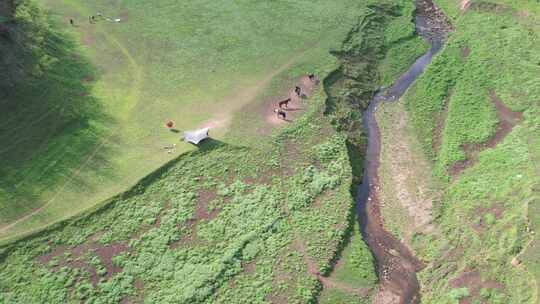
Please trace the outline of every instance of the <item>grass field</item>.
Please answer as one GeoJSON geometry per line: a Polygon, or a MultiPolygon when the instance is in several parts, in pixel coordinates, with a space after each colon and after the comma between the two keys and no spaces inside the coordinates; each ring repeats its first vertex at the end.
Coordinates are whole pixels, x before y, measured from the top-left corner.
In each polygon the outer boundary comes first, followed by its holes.
{"type": "MultiPolygon", "coordinates": [[[[362,3],[347,1],[332,4],[320,1],[268,2],[192,2],[162,1],[158,4],[133,1],[43,1],[39,3],[50,10],[54,24],[51,35],[63,42],[49,52],[59,60],[45,75],[21,88],[6,102],[17,103],[12,111],[2,113],[2,134],[0,198],[4,203],[0,211],[0,238],[4,239],[26,233],[77,213],[131,186],[144,176],[178,155],[193,148],[179,141],[179,134],[168,132],[163,125],[168,118],[174,120],[179,131],[207,125],[215,126],[210,135],[221,140],[232,127],[240,136],[249,124],[234,118],[237,112],[260,97],[292,85],[288,82],[309,71],[322,71],[334,61],[328,50],[339,45],[359,14],[362,3]],[[94,25],[88,22],[88,16],[98,13],[123,19],[118,23],[101,20],[94,25]],[[168,155],[162,147],[177,143],[174,153],[168,155]],[[75,115],[61,116],[75,105],[78,110],[75,115]],[[74,18],[76,26],[70,28],[67,18],[74,18]]],[[[234,142],[235,135],[228,136],[234,142]]]]}
{"type": "Polygon", "coordinates": [[[412,124],[425,154],[433,160],[435,175],[443,182],[441,189],[443,196],[435,208],[435,222],[442,231],[434,234],[417,234],[413,241],[415,248],[430,264],[420,275],[424,303],[538,303],[538,247],[537,243],[538,211],[537,205],[539,179],[538,168],[540,123],[538,119],[540,94],[537,84],[540,80],[538,4],[533,1],[470,1],[467,10],[460,11],[459,1],[436,1],[452,17],[456,29],[445,48],[405,97],[412,124]],[[522,118],[512,121],[508,117],[514,115],[522,118]]]}
{"type": "MultiPolygon", "coordinates": [[[[181,10],[172,10],[178,6],[155,5],[126,1],[122,6],[109,2],[107,13],[124,19],[119,23],[84,24],[69,30],[69,35],[77,35],[83,45],[79,47],[94,68],[92,81],[84,85],[100,105],[105,122],[96,122],[95,129],[105,131],[103,148],[111,153],[99,157],[112,176],[76,176],[81,180],[99,182],[98,194],[70,183],[44,213],[2,232],[12,237],[83,209],[65,207],[74,201],[93,208],[36,234],[0,247],[0,302],[30,303],[42,301],[54,303],[94,302],[271,303],[366,303],[377,282],[372,256],[357,230],[353,232],[354,206],[350,188],[357,172],[350,162],[362,162],[362,151],[350,148],[365,141],[359,127],[361,111],[379,85],[402,72],[426,45],[411,32],[413,13],[411,1],[386,1],[370,7],[364,3],[286,2],[247,2],[232,6],[220,2],[184,3],[181,10]],[[302,103],[303,111],[292,122],[274,129],[264,122],[266,103],[282,95],[308,71],[316,71],[322,81],[302,103]],[[167,155],[161,147],[178,139],[178,135],[166,132],[162,125],[166,118],[175,119],[180,129],[217,121],[222,131],[196,151],[187,151],[187,146],[179,145],[175,154],[167,155]],[[120,181],[113,187],[124,188],[123,176],[136,174],[171,159],[168,163],[129,189],[101,203],[85,204],[80,195],[89,201],[109,191],[105,186],[112,181],[120,181]],[[396,59],[386,57],[412,45],[416,51],[396,59]],[[108,147],[114,141],[117,152],[108,147]],[[407,30],[400,33],[398,22],[407,30]]],[[[60,16],[76,16],[77,23],[95,11],[105,12],[105,6],[86,7],[75,1],[45,3],[60,16]]]]}
{"type": "MultiPolygon", "coordinates": [[[[123,299],[134,301],[197,303],[262,303],[284,297],[288,303],[312,302],[321,286],[309,268],[314,267],[322,273],[326,272],[348,230],[353,210],[350,186],[352,175],[343,135],[337,134],[321,112],[324,96],[320,90],[312,99],[309,112],[275,139],[273,149],[265,150],[235,146],[214,140],[205,144],[201,150],[183,155],[158,172],[148,177],[130,191],[114,198],[110,203],[91,215],[83,216],[24,241],[3,248],[0,283],[2,300],[10,302],[29,302],[44,301],[53,303],[87,301],[117,302],[123,299]],[[31,285],[16,282],[32,281],[31,285]]],[[[367,276],[366,287],[374,283],[373,266],[369,251],[360,239],[356,239],[354,252],[365,261],[357,266],[367,276]]]]}
{"type": "MultiPolygon", "coordinates": [[[[171,303],[369,303],[378,285],[373,257],[356,229],[351,184],[361,178],[365,134],[361,129],[361,113],[379,86],[387,86],[429,47],[415,35],[413,0],[357,1],[232,1],[39,0],[39,4],[48,10],[50,21],[29,6],[17,12],[18,21],[39,23],[36,43],[41,67],[1,100],[0,137],[0,303],[171,303]],[[315,72],[322,79],[289,122],[276,127],[266,120],[269,102],[285,97],[306,72],[315,72]],[[211,139],[197,149],[179,141],[180,134],[168,131],[162,126],[167,119],[175,120],[178,131],[212,125],[211,139]],[[121,22],[101,18],[91,24],[87,17],[98,13],[121,22]],[[170,155],[162,147],[177,143],[170,155]]],[[[380,172],[382,212],[387,228],[404,240],[427,265],[419,275],[423,303],[539,303],[539,239],[540,139],[540,5],[535,1],[480,1],[436,0],[456,26],[442,51],[399,103],[381,105],[377,113],[382,139],[380,172]]]]}

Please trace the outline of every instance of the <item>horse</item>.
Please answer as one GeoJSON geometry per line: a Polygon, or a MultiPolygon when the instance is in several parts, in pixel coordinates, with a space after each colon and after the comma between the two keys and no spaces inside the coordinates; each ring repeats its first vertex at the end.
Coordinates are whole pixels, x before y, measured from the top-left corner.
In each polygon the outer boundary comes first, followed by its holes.
{"type": "Polygon", "coordinates": [[[282,119],[285,120],[286,120],[286,112],[281,109],[282,108],[277,108],[275,109],[274,110],[275,114],[276,112],[277,117],[282,119]]]}
{"type": "Polygon", "coordinates": [[[302,92],[301,88],[299,86],[295,86],[295,90],[294,90],[297,95],[297,96],[301,96],[301,92],[302,92]]]}
{"type": "Polygon", "coordinates": [[[286,98],[288,99],[283,100],[278,103],[279,108],[281,109],[284,104],[285,108],[288,108],[288,105],[291,100],[291,98],[286,98]]]}

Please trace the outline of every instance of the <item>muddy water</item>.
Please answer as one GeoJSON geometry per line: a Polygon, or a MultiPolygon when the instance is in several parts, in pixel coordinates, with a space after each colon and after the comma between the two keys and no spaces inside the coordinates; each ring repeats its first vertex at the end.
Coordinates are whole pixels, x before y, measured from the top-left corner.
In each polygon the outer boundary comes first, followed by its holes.
{"type": "Polygon", "coordinates": [[[399,99],[411,85],[423,72],[434,56],[442,47],[447,33],[451,30],[451,26],[440,10],[434,6],[431,0],[417,0],[417,8],[416,26],[418,34],[431,44],[430,50],[416,61],[390,88],[380,91],[373,99],[363,116],[364,127],[368,132],[368,144],[364,167],[364,174],[362,183],[358,188],[357,202],[360,224],[364,238],[368,244],[376,260],[380,283],[380,289],[375,298],[376,304],[385,303],[420,303],[420,287],[415,273],[423,268],[423,264],[409,251],[407,247],[384,228],[380,212],[377,194],[379,187],[378,173],[380,152],[380,134],[374,113],[380,102],[389,102],[399,99]]]}

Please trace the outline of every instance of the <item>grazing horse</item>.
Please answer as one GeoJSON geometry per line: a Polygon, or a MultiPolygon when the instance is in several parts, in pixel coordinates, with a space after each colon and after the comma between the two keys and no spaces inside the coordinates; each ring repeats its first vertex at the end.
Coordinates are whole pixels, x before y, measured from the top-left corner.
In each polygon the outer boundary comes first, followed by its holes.
{"type": "Polygon", "coordinates": [[[274,109],[275,114],[276,112],[277,117],[283,119],[281,120],[286,120],[286,112],[284,111],[280,108],[275,108],[277,109],[274,109]]]}
{"type": "Polygon", "coordinates": [[[295,86],[295,94],[296,92],[297,96],[301,96],[301,92],[302,92],[301,88],[299,86],[295,86]]]}
{"type": "Polygon", "coordinates": [[[288,99],[283,100],[278,103],[279,108],[281,109],[284,104],[285,108],[288,108],[288,105],[291,100],[291,98],[286,98],[288,99]]]}

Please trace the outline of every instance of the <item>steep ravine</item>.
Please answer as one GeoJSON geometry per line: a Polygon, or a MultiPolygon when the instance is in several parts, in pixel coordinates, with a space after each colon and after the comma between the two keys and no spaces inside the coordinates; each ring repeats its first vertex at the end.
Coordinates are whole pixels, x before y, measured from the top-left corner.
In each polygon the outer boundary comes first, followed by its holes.
{"type": "Polygon", "coordinates": [[[412,65],[389,89],[381,90],[373,98],[363,116],[363,125],[368,135],[368,142],[364,165],[363,180],[357,191],[357,199],[358,213],[363,235],[375,258],[380,280],[380,287],[374,299],[374,303],[420,303],[420,287],[415,273],[422,269],[423,265],[405,245],[385,229],[380,211],[377,193],[379,189],[378,173],[380,152],[380,135],[374,113],[379,103],[388,102],[399,99],[422,72],[442,46],[446,37],[446,33],[451,30],[451,26],[439,9],[435,7],[431,0],[418,0],[417,5],[416,26],[418,34],[431,44],[431,48],[412,65]]]}

